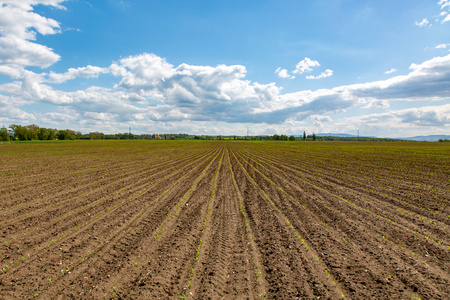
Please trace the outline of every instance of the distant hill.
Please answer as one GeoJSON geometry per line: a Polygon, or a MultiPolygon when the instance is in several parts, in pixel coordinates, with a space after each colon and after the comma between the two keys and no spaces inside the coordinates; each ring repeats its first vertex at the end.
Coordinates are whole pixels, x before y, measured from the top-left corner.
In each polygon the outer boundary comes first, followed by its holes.
{"type": "MultiPolygon", "coordinates": [[[[440,140],[441,139],[445,139],[450,140],[450,135],[429,135],[425,136],[418,136],[402,138],[387,138],[388,139],[394,139],[412,141],[423,141],[436,142],[440,140]]],[[[319,137],[326,137],[324,136],[332,137],[351,138],[355,138],[358,136],[349,134],[341,133],[319,133],[315,135],[319,137]]],[[[381,138],[373,136],[360,136],[361,138],[365,137],[366,138],[383,139],[387,139],[385,138],[381,138]]]]}
{"type": "Polygon", "coordinates": [[[342,133],[319,133],[315,135],[318,136],[325,136],[342,137],[357,137],[354,135],[342,133]]]}
{"type": "Polygon", "coordinates": [[[406,138],[401,138],[402,140],[421,141],[437,142],[440,139],[445,139],[450,140],[450,135],[428,135],[426,136],[417,136],[406,138]]]}
{"type": "MultiPolygon", "coordinates": [[[[315,135],[318,136],[323,136],[340,137],[358,137],[355,135],[348,134],[342,133],[319,133],[315,135]]],[[[363,136],[366,137],[373,138],[377,138],[379,137],[371,136],[363,136]]]]}

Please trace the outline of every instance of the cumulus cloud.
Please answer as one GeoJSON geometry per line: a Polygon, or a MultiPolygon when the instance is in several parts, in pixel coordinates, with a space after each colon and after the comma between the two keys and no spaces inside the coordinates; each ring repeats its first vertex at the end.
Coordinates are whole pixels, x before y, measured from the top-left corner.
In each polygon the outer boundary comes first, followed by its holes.
{"type": "Polygon", "coordinates": [[[450,1],[448,0],[442,0],[438,1],[438,3],[439,6],[442,11],[437,19],[438,22],[439,20],[440,19],[441,19],[441,23],[444,23],[450,21],[450,13],[449,15],[450,7],[450,1]]]}
{"type": "Polygon", "coordinates": [[[68,80],[74,79],[78,77],[91,78],[97,78],[101,74],[109,73],[111,71],[107,68],[102,68],[94,66],[88,65],[88,66],[75,69],[76,68],[70,68],[67,72],[63,73],[57,73],[51,72],[48,76],[48,81],[55,83],[62,83],[68,80]]]}
{"type": "Polygon", "coordinates": [[[68,113],[60,112],[48,112],[37,116],[39,120],[44,123],[49,124],[55,127],[59,127],[61,123],[62,124],[67,123],[77,122],[80,116],[77,112],[68,113]]]}
{"type": "Polygon", "coordinates": [[[450,129],[450,104],[431,106],[394,110],[387,112],[370,114],[359,116],[355,116],[339,119],[327,125],[324,129],[330,132],[352,132],[359,128],[361,136],[370,135],[382,137],[405,137],[421,135],[438,134],[447,134],[450,129]]]}
{"type": "Polygon", "coordinates": [[[330,116],[312,115],[310,117],[313,122],[313,124],[316,129],[324,127],[325,124],[330,123],[333,121],[331,117],[330,116]]]}
{"type": "MultiPolygon", "coordinates": [[[[274,83],[262,84],[245,79],[247,70],[241,65],[200,66],[183,63],[177,66],[154,54],[143,53],[139,55],[130,56],[113,63],[108,67],[89,66],[78,68],[72,68],[63,73],[37,74],[30,71],[22,70],[16,74],[16,70],[2,66],[0,72],[13,75],[18,79],[8,84],[0,85],[0,92],[8,96],[8,103],[18,101],[16,105],[8,104],[8,109],[4,111],[0,110],[0,118],[4,118],[12,111],[23,118],[40,118],[50,123],[70,115],[70,122],[88,127],[104,124],[112,128],[113,124],[157,124],[184,122],[219,122],[224,124],[243,123],[268,124],[295,124],[311,116],[314,122],[322,126],[332,120],[326,115],[343,111],[356,106],[368,108],[388,108],[391,101],[441,100],[450,99],[450,55],[434,58],[419,64],[411,64],[409,74],[396,76],[389,79],[361,84],[342,86],[330,89],[307,90],[291,93],[281,93],[282,89],[274,83]],[[78,77],[92,78],[104,73],[108,73],[118,78],[118,83],[112,88],[91,87],[84,90],[65,92],[49,86],[47,82],[60,83],[78,77]],[[34,103],[52,103],[59,111],[41,115],[28,115],[20,109],[21,104],[34,103]]],[[[394,115],[382,115],[386,118],[396,118],[398,124],[408,123],[415,126],[448,126],[448,112],[442,112],[430,109],[404,111],[394,115]]],[[[322,77],[333,73],[327,70],[322,77]]]]}
{"type": "MultiPolygon", "coordinates": [[[[421,128],[428,127],[449,129],[450,105],[433,106],[389,112],[350,119],[343,123],[335,122],[327,115],[344,111],[356,106],[369,109],[388,109],[392,101],[440,100],[447,101],[450,97],[450,55],[431,59],[420,64],[411,64],[409,74],[396,76],[386,80],[336,87],[331,89],[307,90],[290,93],[282,93],[282,88],[273,83],[263,84],[246,79],[247,69],[241,65],[200,66],[183,63],[177,66],[154,54],[145,53],[123,58],[105,67],[91,66],[71,68],[61,74],[53,72],[38,74],[25,69],[30,66],[45,68],[50,66],[60,59],[53,49],[35,43],[37,35],[57,34],[62,31],[59,22],[34,13],[34,7],[39,4],[64,9],[62,0],[2,0],[0,7],[0,73],[14,79],[9,83],[0,84],[0,120],[5,123],[31,123],[37,121],[55,125],[71,123],[79,130],[93,128],[117,132],[117,126],[128,124],[147,132],[158,128],[163,131],[184,131],[188,123],[191,132],[223,133],[222,129],[226,124],[234,134],[241,123],[252,123],[256,131],[271,134],[277,127],[291,133],[308,118],[322,128],[333,123],[345,128],[353,122],[364,122],[378,128],[385,127],[387,122],[392,122],[392,126],[421,128]],[[56,89],[55,85],[78,77],[95,78],[103,74],[110,74],[116,77],[118,83],[110,88],[92,86],[83,90],[68,92],[56,89]],[[28,113],[23,107],[35,103],[50,105],[57,110],[44,113],[28,113]]],[[[311,72],[321,65],[318,61],[305,57],[291,73],[286,69],[279,68],[274,72],[281,78],[295,78],[292,74],[310,73],[306,79],[318,79],[332,76],[334,71],[327,69],[318,76],[311,72]]],[[[439,0],[439,6],[443,10],[440,16],[444,23],[448,18],[449,0],[439,0]]],[[[427,18],[415,24],[419,26],[430,26],[427,18]]],[[[436,48],[445,49],[449,44],[440,44],[436,48]]],[[[386,74],[394,73],[395,69],[390,69],[386,74]]]]}
{"type": "Polygon", "coordinates": [[[445,105],[437,109],[437,107],[432,107],[414,108],[393,113],[393,115],[399,118],[404,123],[417,125],[422,126],[435,126],[439,127],[450,124],[450,105],[445,105]]]}
{"type": "Polygon", "coordinates": [[[424,128],[435,127],[444,131],[450,127],[450,104],[443,104],[445,105],[433,106],[429,106],[416,108],[412,108],[376,114],[371,114],[363,116],[353,117],[344,119],[343,122],[357,124],[365,124],[365,126],[373,128],[377,130],[388,130],[386,123],[394,130],[398,129],[413,128],[424,128]]]}
{"type": "MultiPolygon", "coordinates": [[[[59,60],[60,56],[52,51],[54,50],[47,47],[33,42],[36,38],[36,34],[46,35],[60,33],[60,26],[58,22],[52,19],[46,18],[34,12],[32,7],[39,4],[46,5],[61,9],[65,8],[61,4],[65,0],[23,0],[19,1],[9,0],[3,0],[0,6],[0,64],[9,68],[19,70],[27,66],[36,66],[45,68],[53,64],[59,60]]],[[[17,74],[9,72],[4,75],[13,74],[15,77],[17,74]]]]}
{"type": "Polygon", "coordinates": [[[320,79],[332,76],[333,74],[333,70],[328,69],[326,70],[319,75],[315,76],[310,75],[306,76],[306,79],[320,79]]]}
{"type": "MultiPolygon", "coordinates": [[[[321,66],[319,62],[315,60],[311,60],[310,58],[306,57],[296,65],[296,69],[292,72],[295,74],[300,74],[307,73],[313,71],[313,68],[316,67],[321,66]]],[[[325,71],[320,74],[316,76],[312,75],[309,75],[304,78],[308,79],[320,79],[332,76],[333,75],[333,71],[329,69],[326,69],[325,71]]],[[[294,76],[290,77],[286,69],[277,68],[276,72],[280,77],[285,78],[295,78],[294,76]]]]}
{"type": "Polygon", "coordinates": [[[363,108],[374,109],[372,108],[378,109],[382,109],[389,108],[390,106],[389,102],[386,100],[371,100],[368,105],[363,108]]]}
{"type": "Polygon", "coordinates": [[[19,70],[27,66],[35,66],[45,68],[53,64],[59,60],[60,56],[54,53],[52,49],[29,41],[12,36],[8,36],[6,37],[0,36],[0,64],[19,70]]]}
{"type": "MultiPolygon", "coordinates": [[[[21,76],[22,80],[17,80],[11,83],[0,85],[0,93],[7,93],[13,99],[21,99],[22,103],[42,102],[55,105],[61,113],[69,114],[84,124],[99,124],[108,120],[108,124],[135,123],[149,124],[153,122],[196,122],[248,123],[281,124],[301,121],[311,116],[315,116],[315,122],[325,125],[327,118],[321,119],[317,116],[340,112],[356,106],[368,108],[388,108],[391,101],[444,100],[450,98],[450,56],[437,57],[419,64],[411,64],[409,74],[396,76],[386,80],[337,87],[331,89],[307,90],[291,93],[282,93],[280,88],[275,83],[261,84],[245,79],[246,67],[239,65],[219,65],[215,67],[184,64],[175,67],[164,59],[153,54],[144,54],[127,57],[113,63],[107,68],[89,66],[70,70],[61,74],[37,74],[26,70],[21,76]],[[61,82],[75,76],[91,77],[107,72],[119,78],[119,83],[113,88],[92,87],[74,92],[64,92],[47,85],[48,81],[61,82]]],[[[424,118],[432,119],[430,114],[417,114],[416,120],[409,114],[404,114],[403,120],[412,124],[427,124],[424,118]]],[[[445,118],[436,114],[434,124],[445,124],[445,118]]],[[[62,115],[46,115],[47,121],[62,115]]]]}
{"type": "Polygon", "coordinates": [[[444,23],[450,21],[450,14],[447,14],[443,20],[442,19],[442,23],[444,23]]]}
{"type": "Polygon", "coordinates": [[[446,11],[442,11],[436,19],[436,21],[440,21],[438,20],[441,19],[441,23],[444,23],[450,21],[450,14],[446,11]]]}
{"type": "Polygon", "coordinates": [[[397,71],[395,68],[391,68],[391,69],[385,72],[385,74],[389,74],[393,73],[397,71]]]}
{"type": "Polygon", "coordinates": [[[293,73],[298,74],[303,74],[303,73],[312,71],[312,68],[315,67],[320,66],[319,62],[311,59],[307,57],[306,57],[296,65],[296,69],[293,72],[293,73]]]}
{"type": "Polygon", "coordinates": [[[0,85],[0,121],[2,124],[23,123],[28,123],[36,121],[36,116],[25,111],[21,109],[21,105],[22,106],[30,103],[23,99],[16,97],[12,95],[5,95],[1,94],[11,86],[10,84],[6,85],[0,85]]]}
{"type": "MultiPolygon", "coordinates": [[[[441,13],[438,15],[433,17],[435,22],[445,23],[449,21],[450,21],[450,13],[449,15],[450,9],[450,0],[440,0],[436,3],[438,4],[440,9],[441,9],[441,13]]],[[[427,26],[431,27],[432,25],[428,19],[424,18],[421,22],[417,21],[415,23],[416,26],[423,27],[427,26]]]]}
{"type": "Polygon", "coordinates": [[[325,123],[332,122],[332,118],[329,116],[313,115],[311,117],[312,120],[325,123]]]}
{"type": "Polygon", "coordinates": [[[284,78],[293,79],[296,77],[291,75],[290,75],[287,69],[281,69],[281,67],[279,67],[275,72],[280,78],[284,78]]]}
{"type": "Polygon", "coordinates": [[[258,84],[242,79],[246,74],[246,68],[240,65],[197,66],[183,63],[176,67],[169,63],[164,59],[153,54],[145,54],[127,57],[110,66],[111,74],[122,77],[116,88],[131,91],[142,96],[158,100],[165,105],[169,105],[180,112],[175,115],[185,117],[194,120],[224,120],[232,122],[244,119],[252,109],[262,103],[275,99],[279,93],[281,89],[273,84],[258,84]]]}
{"type": "Polygon", "coordinates": [[[415,23],[416,26],[423,27],[427,26],[429,24],[429,20],[427,18],[423,18],[422,21],[418,22],[417,20],[415,23]]]}
{"type": "Polygon", "coordinates": [[[439,2],[438,3],[441,9],[450,8],[450,0],[439,0],[439,2]]]}
{"type": "Polygon", "coordinates": [[[331,117],[329,116],[315,115],[311,115],[311,117],[310,117],[313,122],[314,126],[319,127],[323,126],[324,123],[331,123],[333,121],[331,117]]]}
{"type": "MultiPolygon", "coordinates": [[[[0,65],[0,74],[5,75],[13,79],[19,79],[22,73],[21,70],[7,65],[0,65]]],[[[1,52],[1,48],[0,50],[1,52]]]]}

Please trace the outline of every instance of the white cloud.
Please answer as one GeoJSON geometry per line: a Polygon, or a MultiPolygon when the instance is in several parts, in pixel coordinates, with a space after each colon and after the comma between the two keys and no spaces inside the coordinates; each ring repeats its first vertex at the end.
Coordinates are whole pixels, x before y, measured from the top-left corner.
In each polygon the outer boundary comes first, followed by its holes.
{"type": "Polygon", "coordinates": [[[254,107],[276,98],[281,89],[273,83],[264,85],[241,79],[246,76],[246,67],[239,65],[218,65],[217,67],[182,64],[176,67],[166,62],[166,60],[155,55],[146,53],[141,55],[124,58],[110,67],[112,74],[123,78],[115,88],[133,92],[144,97],[159,100],[163,104],[179,110],[180,114],[190,120],[224,120],[232,122],[244,119],[254,107]]]}
{"type": "Polygon", "coordinates": [[[391,69],[385,72],[385,74],[389,74],[393,73],[397,71],[395,68],[391,68],[391,69]]]}
{"type": "Polygon", "coordinates": [[[441,23],[444,23],[450,21],[450,16],[448,13],[448,12],[450,9],[450,1],[448,0],[440,0],[438,3],[439,6],[442,11],[439,16],[440,17],[435,21],[439,21],[439,18],[443,19],[442,20],[441,23]]]}
{"type": "MultiPolygon", "coordinates": [[[[388,112],[340,118],[336,118],[331,122],[315,124],[319,128],[321,132],[340,132],[357,134],[358,128],[360,136],[397,137],[406,137],[422,135],[439,134],[447,134],[450,129],[450,125],[448,118],[450,112],[450,108],[447,103],[446,105],[434,106],[396,110],[391,110],[388,112]]],[[[309,131],[314,130],[317,132],[316,128],[310,128],[309,131]]]]}
{"type": "Polygon", "coordinates": [[[120,60],[120,63],[115,63],[110,66],[111,71],[114,76],[121,76],[122,79],[119,85],[122,88],[138,90],[149,90],[153,87],[165,81],[165,79],[174,75],[175,71],[172,65],[166,62],[164,58],[151,54],[145,53],[137,56],[131,56],[120,60]]]}
{"type": "MultiPolygon", "coordinates": [[[[438,100],[442,102],[450,100],[450,55],[431,59],[420,64],[411,64],[410,73],[379,81],[338,87],[330,89],[306,90],[293,93],[282,93],[282,88],[273,83],[261,84],[245,79],[247,71],[243,65],[198,66],[184,63],[174,66],[158,55],[145,53],[121,59],[108,67],[88,66],[69,69],[63,73],[52,72],[39,74],[26,70],[28,66],[47,68],[61,58],[52,49],[34,42],[38,34],[45,35],[61,33],[60,24],[55,20],[43,17],[33,11],[38,4],[64,9],[62,0],[0,0],[0,73],[13,79],[11,83],[0,84],[0,121],[7,123],[30,123],[38,121],[50,124],[73,124],[72,128],[86,131],[91,129],[118,132],[117,127],[130,124],[145,131],[186,131],[202,133],[235,133],[241,123],[254,124],[254,132],[273,134],[274,130],[283,130],[279,133],[295,132],[299,126],[304,126],[308,116],[319,128],[330,128],[336,124],[342,128],[360,128],[351,122],[364,122],[382,130],[389,121],[391,127],[424,129],[430,127],[444,130],[449,128],[450,104],[411,109],[347,119],[344,123],[335,122],[327,115],[344,111],[356,106],[369,109],[388,109],[392,101],[438,100]],[[118,84],[111,88],[90,87],[86,89],[70,92],[59,90],[47,83],[62,83],[78,77],[93,78],[108,73],[118,78],[118,84]],[[57,110],[44,113],[26,112],[25,105],[42,103],[52,105],[57,110]]],[[[305,57],[291,74],[287,69],[278,68],[275,72],[281,78],[295,78],[292,74],[307,73],[320,66],[319,62],[305,57]]],[[[333,71],[328,69],[316,76],[310,74],[306,79],[318,79],[333,76],[333,71]]],[[[450,8],[450,0],[440,0],[439,4],[442,10],[450,8]]],[[[447,11],[442,11],[440,17],[445,22],[450,19],[447,11]]],[[[428,19],[423,19],[417,26],[431,25],[428,19]]],[[[445,49],[448,44],[440,44],[436,48],[445,49]]],[[[390,69],[386,74],[392,73],[396,69],[390,69]]]]}
{"type": "Polygon", "coordinates": [[[449,7],[450,9],[450,0],[439,0],[438,4],[440,5],[441,9],[446,9],[444,8],[449,7]]]}
{"type": "MultiPolygon", "coordinates": [[[[0,123],[7,125],[7,124],[22,123],[31,123],[36,120],[36,116],[33,115],[24,111],[20,108],[22,105],[29,104],[29,102],[23,99],[14,97],[10,95],[8,96],[0,94],[0,123]]],[[[3,86],[5,85],[0,85],[0,93],[7,91],[12,85],[3,86]]]]}
{"type": "Polygon", "coordinates": [[[281,69],[281,67],[279,67],[275,72],[280,78],[284,78],[293,79],[296,77],[291,75],[290,75],[287,69],[281,69]]]}
{"type": "Polygon", "coordinates": [[[311,59],[307,57],[306,57],[296,65],[296,69],[293,72],[293,73],[298,74],[303,74],[303,73],[312,71],[312,67],[315,67],[320,66],[319,62],[311,59]]]}
{"type": "Polygon", "coordinates": [[[315,130],[317,133],[317,129],[323,128],[325,124],[330,123],[333,121],[331,117],[330,116],[312,115],[311,118],[312,122],[313,120],[313,125],[316,130],[315,130]]]}
{"type": "MultiPolygon", "coordinates": [[[[449,15],[450,9],[450,0],[440,0],[436,3],[438,4],[441,11],[438,15],[433,17],[435,22],[445,23],[446,22],[450,21],[450,13],[449,15]]],[[[426,18],[419,22],[417,20],[415,23],[417,26],[422,27],[428,26],[431,27],[430,21],[426,18]]]]}
{"type": "Polygon", "coordinates": [[[416,26],[423,27],[427,26],[429,23],[428,19],[427,18],[423,18],[422,21],[418,22],[417,20],[415,23],[416,26]]]}
{"type": "MultiPolygon", "coordinates": [[[[306,57],[296,65],[296,69],[292,72],[295,74],[301,74],[312,71],[314,67],[316,67],[321,66],[319,62],[315,60],[311,60],[310,58],[306,57]]],[[[316,76],[312,75],[309,75],[304,78],[308,79],[320,79],[332,76],[333,75],[333,71],[329,69],[326,69],[325,71],[320,74],[316,76]]],[[[283,76],[284,76],[288,75],[287,70],[279,68],[275,71],[279,73],[283,72],[283,76]]],[[[281,77],[281,74],[278,75],[281,77]]]]}
{"type": "MultiPolygon", "coordinates": [[[[48,113],[41,114],[37,114],[36,118],[37,117],[39,121],[49,125],[46,126],[51,126],[60,129],[61,124],[74,123],[80,122],[79,119],[80,115],[79,114],[75,112],[70,113],[50,112],[46,112],[48,113]]],[[[78,128],[75,130],[79,130],[78,128]]]]}
{"type": "Polygon", "coordinates": [[[64,9],[66,8],[60,4],[68,0],[19,0],[21,1],[13,0],[1,0],[2,4],[9,5],[13,5],[20,8],[24,10],[32,10],[32,6],[41,5],[53,6],[54,7],[60,9],[64,9]]]}
{"type": "MultiPolygon", "coordinates": [[[[183,121],[193,125],[197,122],[229,124],[229,128],[238,128],[233,123],[274,124],[291,129],[309,116],[313,116],[317,126],[324,126],[329,123],[326,115],[344,111],[356,106],[373,109],[389,107],[391,101],[444,100],[450,98],[450,56],[437,57],[419,64],[411,64],[410,74],[397,76],[385,80],[337,87],[332,89],[306,90],[293,93],[281,93],[281,88],[272,83],[262,84],[245,79],[246,67],[238,65],[201,66],[182,64],[176,67],[157,55],[144,53],[140,55],[124,58],[106,68],[91,66],[75,69],[70,69],[64,73],[36,74],[30,71],[23,71],[19,79],[11,83],[0,85],[0,93],[5,93],[10,101],[23,101],[7,110],[30,119],[33,117],[51,122],[55,122],[66,115],[70,115],[75,128],[106,128],[112,130],[120,124],[134,124],[135,128],[154,125],[164,129],[169,124],[178,124],[171,128],[180,128],[183,121]],[[113,89],[93,87],[73,92],[64,92],[47,85],[47,81],[61,82],[75,76],[93,77],[104,72],[109,72],[119,78],[119,82],[113,89]],[[60,111],[56,114],[25,114],[20,108],[21,104],[34,103],[51,103],[60,111]]],[[[446,126],[446,113],[433,115],[425,109],[420,113],[395,115],[399,118],[403,117],[401,124],[409,122],[413,126],[446,126]]],[[[8,111],[0,111],[0,119],[5,120],[8,116],[8,111]]],[[[208,126],[197,127],[202,128],[207,132],[208,126]]]]}
{"type": "Polygon", "coordinates": [[[329,116],[313,115],[312,114],[311,119],[314,121],[324,123],[328,123],[333,121],[331,117],[329,116]]]}
{"type": "Polygon", "coordinates": [[[94,66],[88,65],[88,66],[75,69],[76,68],[71,68],[66,72],[61,74],[59,73],[50,72],[48,76],[48,80],[49,82],[58,83],[62,83],[68,80],[74,79],[78,77],[91,78],[97,78],[99,74],[103,74],[108,73],[111,71],[107,68],[102,68],[94,66]]]}
{"type": "Polygon", "coordinates": [[[60,56],[54,53],[51,48],[22,39],[13,36],[3,37],[0,36],[0,64],[19,70],[27,66],[35,66],[45,68],[53,64],[59,60],[60,56]]]}
{"type": "Polygon", "coordinates": [[[311,76],[313,75],[306,76],[306,79],[320,79],[332,76],[333,74],[333,70],[328,69],[326,70],[319,75],[317,76],[311,76]]]}
{"type": "Polygon", "coordinates": [[[437,107],[431,107],[413,108],[405,110],[394,112],[390,114],[392,114],[401,120],[402,124],[403,123],[411,124],[419,126],[435,126],[439,127],[443,125],[450,125],[450,104],[437,107]]]}
{"type": "MultiPolygon", "coordinates": [[[[22,73],[21,70],[7,65],[0,65],[0,74],[5,75],[13,79],[19,79],[22,73]]],[[[1,49],[0,51],[1,53],[1,49]]]]}
{"type": "MultiPolygon", "coordinates": [[[[0,33],[4,36],[14,36],[21,39],[28,40],[36,40],[36,33],[39,33],[43,35],[59,33],[60,29],[59,23],[55,20],[46,18],[36,13],[32,12],[33,8],[29,5],[22,6],[24,1],[13,1],[5,4],[3,0],[3,4],[0,8],[0,27],[1,25],[0,33]]],[[[36,3],[32,5],[39,4],[36,3]]]]}
{"type": "Polygon", "coordinates": [[[342,119],[341,123],[334,124],[338,127],[344,127],[353,124],[353,126],[359,125],[363,132],[370,130],[374,134],[379,136],[404,137],[419,135],[425,135],[443,133],[447,133],[450,128],[450,104],[435,106],[430,106],[392,111],[384,113],[372,114],[362,116],[346,118],[342,119]]]}
{"type": "MultiPolygon", "coordinates": [[[[37,66],[43,68],[50,66],[59,60],[60,56],[53,52],[53,49],[47,47],[33,42],[36,38],[36,34],[46,35],[51,34],[55,34],[60,32],[60,26],[58,22],[52,19],[46,18],[38,14],[33,12],[33,7],[39,4],[46,5],[61,9],[65,8],[59,4],[65,1],[61,0],[22,0],[18,1],[8,0],[2,0],[0,7],[0,64],[9,68],[20,70],[27,66],[37,66]]],[[[13,76],[18,75],[13,71],[13,76]]]]}
{"type": "Polygon", "coordinates": [[[368,105],[363,108],[374,109],[382,109],[389,108],[390,106],[389,102],[386,100],[371,100],[368,105]]]}
{"type": "MultiPolygon", "coordinates": [[[[397,76],[386,80],[313,91],[306,90],[294,93],[281,94],[281,88],[272,83],[263,85],[244,80],[246,70],[244,66],[232,66],[220,65],[216,67],[182,64],[176,67],[153,54],[143,54],[122,59],[110,67],[111,72],[122,78],[116,89],[107,89],[93,88],[83,91],[68,93],[52,90],[43,84],[27,85],[32,95],[49,102],[70,107],[80,112],[86,111],[112,113],[125,120],[154,121],[196,121],[264,123],[280,124],[290,120],[302,120],[311,115],[333,113],[345,110],[353,106],[366,104],[366,108],[388,108],[390,101],[401,100],[441,100],[450,98],[450,55],[434,58],[421,64],[411,64],[411,72],[407,75],[397,76]],[[160,104],[149,104],[145,107],[135,107],[134,102],[146,103],[146,99],[157,99],[160,104]]],[[[37,77],[36,82],[43,79],[37,77]]]]}

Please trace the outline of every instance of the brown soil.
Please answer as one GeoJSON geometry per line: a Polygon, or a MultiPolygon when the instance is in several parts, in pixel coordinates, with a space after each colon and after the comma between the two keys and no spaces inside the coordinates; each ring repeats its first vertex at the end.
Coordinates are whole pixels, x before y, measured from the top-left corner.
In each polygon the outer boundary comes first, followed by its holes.
{"type": "Polygon", "coordinates": [[[148,142],[80,143],[36,145],[45,149],[21,149],[21,159],[6,160],[16,148],[0,149],[5,162],[1,168],[3,184],[0,188],[0,299],[290,299],[450,299],[450,192],[447,166],[442,165],[442,157],[422,159],[407,156],[395,161],[384,152],[329,151],[289,146],[273,143],[261,144],[234,142],[148,142]]]}

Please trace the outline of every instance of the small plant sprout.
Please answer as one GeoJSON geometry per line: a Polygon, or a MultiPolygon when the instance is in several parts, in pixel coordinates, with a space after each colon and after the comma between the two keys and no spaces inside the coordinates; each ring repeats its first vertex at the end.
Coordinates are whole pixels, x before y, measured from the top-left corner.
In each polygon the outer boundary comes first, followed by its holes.
{"type": "Polygon", "coordinates": [[[31,294],[34,298],[38,296],[40,292],[38,291],[36,292],[31,292],[31,294]]]}
{"type": "Polygon", "coordinates": [[[137,259],[134,259],[131,263],[133,267],[133,269],[137,267],[138,263],[137,259]]]}

